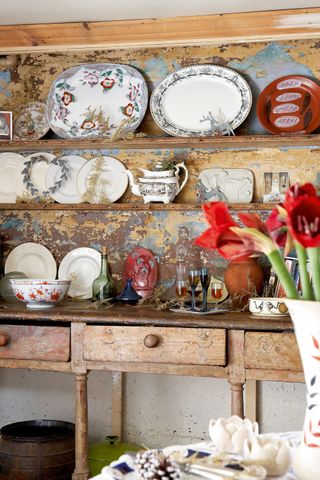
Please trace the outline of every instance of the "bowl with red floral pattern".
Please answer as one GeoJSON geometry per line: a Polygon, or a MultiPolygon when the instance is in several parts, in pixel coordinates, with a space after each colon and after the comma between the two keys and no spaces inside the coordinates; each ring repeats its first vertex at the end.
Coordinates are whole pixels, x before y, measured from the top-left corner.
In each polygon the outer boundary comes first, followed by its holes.
{"type": "Polygon", "coordinates": [[[71,282],[70,280],[58,280],[36,279],[10,279],[13,291],[17,299],[26,303],[27,308],[35,309],[52,308],[66,298],[71,282]]]}

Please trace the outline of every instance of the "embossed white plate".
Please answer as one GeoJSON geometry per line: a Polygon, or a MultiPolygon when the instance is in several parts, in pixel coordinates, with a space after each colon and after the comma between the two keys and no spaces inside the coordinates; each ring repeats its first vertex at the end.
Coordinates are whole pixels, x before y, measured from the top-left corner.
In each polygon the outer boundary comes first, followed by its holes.
{"type": "Polygon", "coordinates": [[[153,91],[150,100],[150,110],[155,121],[163,130],[171,135],[183,137],[212,135],[213,118],[218,119],[221,113],[232,129],[238,127],[245,119],[249,113],[252,105],[252,96],[250,88],[246,80],[237,72],[228,68],[217,65],[204,64],[206,65],[195,65],[181,69],[165,77],[153,91]]]}
{"type": "Polygon", "coordinates": [[[98,276],[100,272],[101,255],[97,250],[87,247],[80,247],[71,251],[63,257],[58,270],[58,278],[71,280],[71,284],[68,293],[69,297],[78,297],[82,299],[90,299],[92,296],[92,283],[98,276]]]}
{"type": "Polygon", "coordinates": [[[23,165],[24,157],[18,154],[11,152],[6,152],[4,153],[0,153],[0,203],[15,203],[16,201],[17,191],[16,187],[17,181],[17,173],[23,165]]]}
{"type": "Polygon", "coordinates": [[[128,178],[125,167],[120,161],[113,157],[103,156],[88,160],[81,168],[78,173],[77,184],[79,191],[83,198],[89,193],[88,203],[112,203],[119,199],[125,192],[128,184],[128,178]],[[90,188],[90,179],[94,184],[94,188],[92,192],[89,192],[90,188]]]}
{"type": "MultiPolygon", "coordinates": [[[[88,161],[84,158],[79,155],[67,155],[60,157],[60,160],[64,160],[68,168],[68,177],[66,181],[61,185],[61,187],[54,191],[51,196],[54,200],[60,203],[70,204],[73,203],[82,203],[82,196],[78,188],[77,184],[77,180],[78,174],[81,168],[88,161]]],[[[46,188],[52,187],[55,185],[60,176],[60,169],[58,165],[51,165],[47,171],[46,176],[46,188]]]]}
{"type": "Polygon", "coordinates": [[[40,244],[31,242],[26,242],[15,247],[9,254],[5,263],[5,274],[14,271],[18,271],[24,273],[28,278],[35,279],[41,279],[54,280],[56,277],[57,267],[56,262],[51,252],[44,246],[40,244]]]}
{"type": "Polygon", "coordinates": [[[148,94],[146,82],[140,72],[131,66],[118,64],[83,64],[69,69],[60,74],[54,82],[48,95],[47,106],[47,118],[51,128],[60,137],[71,138],[110,137],[120,130],[122,134],[134,131],[143,119],[148,103],[148,94]]]}
{"type": "Polygon", "coordinates": [[[201,202],[210,201],[222,201],[230,203],[249,203],[252,201],[253,193],[253,174],[249,169],[227,168],[213,168],[202,170],[199,175],[199,180],[197,186],[197,191],[198,197],[201,202]]]}

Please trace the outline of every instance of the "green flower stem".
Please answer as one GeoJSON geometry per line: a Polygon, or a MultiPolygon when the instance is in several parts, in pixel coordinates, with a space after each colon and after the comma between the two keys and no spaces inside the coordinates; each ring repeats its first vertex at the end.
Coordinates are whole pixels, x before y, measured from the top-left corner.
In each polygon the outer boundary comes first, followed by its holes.
{"type": "Polygon", "coordinates": [[[302,298],[305,300],[314,300],[314,296],[313,289],[311,283],[310,276],[307,270],[307,253],[305,249],[302,245],[295,241],[295,247],[298,259],[300,279],[302,290],[302,298]]]}
{"type": "Polygon", "coordinates": [[[298,299],[299,297],[298,293],[293,280],[287,268],[283,258],[279,250],[273,250],[267,254],[270,261],[274,270],[278,277],[283,287],[288,298],[293,299],[298,299]]]}
{"type": "Polygon", "coordinates": [[[308,257],[310,261],[311,271],[313,289],[314,291],[316,301],[320,301],[320,247],[308,247],[307,250],[308,257]]]}

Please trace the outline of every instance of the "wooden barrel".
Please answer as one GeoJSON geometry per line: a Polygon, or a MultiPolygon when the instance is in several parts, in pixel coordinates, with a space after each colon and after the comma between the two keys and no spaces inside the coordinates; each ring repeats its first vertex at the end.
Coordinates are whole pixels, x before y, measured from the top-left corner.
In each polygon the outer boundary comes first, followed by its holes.
{"type": "Polygon", "coordinates": [[[75,457],[75,443],[74,424],[68,422],[53,420],[33,420],[14,423],[2,427],[0,431],[1,436],[0,441],[0,480],[70,480],[74,469],[75,457]]]}

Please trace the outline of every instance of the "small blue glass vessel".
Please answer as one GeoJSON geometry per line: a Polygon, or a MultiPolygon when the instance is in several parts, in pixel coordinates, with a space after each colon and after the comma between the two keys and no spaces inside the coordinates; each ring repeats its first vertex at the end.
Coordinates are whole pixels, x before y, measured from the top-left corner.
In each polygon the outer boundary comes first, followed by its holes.
{"type": "Polygon", "coordinates": [[[120,294],[116,297],[117,301],[124,303],[133,305],[137,303],[142,297],[142,296],[137,293],[134,289],[132,285],[132,280],[133,279],[130,278],[126,279],[126,284],[124,288],[120,294]]]}

